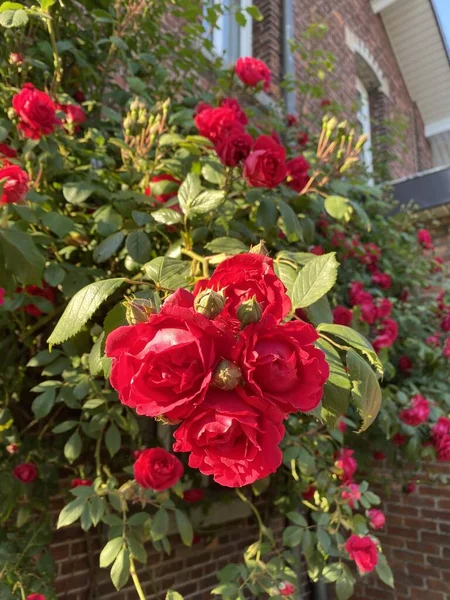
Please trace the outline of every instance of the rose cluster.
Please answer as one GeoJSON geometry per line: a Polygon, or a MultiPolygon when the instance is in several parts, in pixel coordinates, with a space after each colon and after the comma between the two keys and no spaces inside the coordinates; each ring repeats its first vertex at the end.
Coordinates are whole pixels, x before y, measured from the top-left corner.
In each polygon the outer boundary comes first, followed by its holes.
{"type": "Polygon", "coordinates": [[[189,465],[214,478],[220,484],[231,487],[243,486],[272,473],[280,466],[282,456],[278,446],[284,435],[283,419],[290,413],[313,410],[320,401],[329,370],[324,354],[313,345],[319,336],[313,326],[299,320],[284,322],[291,310],[291,303],[283,284],[274,272],[272,259],[258,254],[248,253],[235,256],[221,263],[210,278],[199,282],[193,293],[180,289],[166,299],[161,310],[135,325],[120,327],[109,335],[106,344],[106,353],[112,360],[111,383],[118,392],[121,402],[136,409],[138,414],[163,418],[170,423],[181,423],[175,434],[174,451],[189,452],[189,465]]]}
{"type": "MultiPolygon", "coordinates": [[[[201,135],[207,138],[213,143],[218,156],[223,164],[228,167],[235,167],[243,163],[243,174],[248,186],[273,188],[284,182],[291,188],[300,193],[309,181],[308,171],[311,166],[302,155],[286,161],[286,151],[276,133],[269,135],[260,135],[256,140],[245,130],[249,119],[235,98],[223,98],[218,108],[202,102],[196,107],[194,121],[201,135]]],[[[252,58],[242,58],[237,61],[235,69],[237,75],[247,86],[254,87],[261,82],[268,86],[270,79],[270,71],[262,61],[252,58]]]]}

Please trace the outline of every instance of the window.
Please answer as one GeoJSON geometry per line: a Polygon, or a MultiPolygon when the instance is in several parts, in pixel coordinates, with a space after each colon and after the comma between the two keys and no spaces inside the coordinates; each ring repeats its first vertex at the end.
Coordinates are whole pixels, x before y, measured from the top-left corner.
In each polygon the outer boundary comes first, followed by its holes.
{"type": "Polygon", "coordinates": [[[369,172],[372,173],[373,171],[372,143],[371,130],[371,124],[369,100],[369,93],[361,80],[357,77],[356,84],[358,99],[358,106],[357,119],[361,129],[362,134],[367,134],[367,140],[363,147],[361,156],[364,164],[369,172]]]}
{"type": "Polygon", "coordinates": [[[235,16],[236,10],[245,11],[245,9],[252,5],[252,0],[205,0],[204,5],[204,15],[209,7],[220,4],[223,9],[217,23],[217,27],[212,30],[210,24],[206,22],[204,24],[208,36],[213,45],[215,53],[223,58],[226,64],[233,64],[239,57],[252,56],[252,18],[245,12],[246,23],[245,26],[240,26],[237,22],[235,16]]]}

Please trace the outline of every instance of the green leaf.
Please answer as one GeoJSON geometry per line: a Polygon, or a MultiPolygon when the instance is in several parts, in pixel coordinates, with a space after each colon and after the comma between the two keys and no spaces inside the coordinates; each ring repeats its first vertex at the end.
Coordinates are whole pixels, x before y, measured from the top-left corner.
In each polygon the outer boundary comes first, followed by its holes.
{"type": "Polygon", "coordinates": [[[79,456],[81,454],[82,446],[82,440],[80,435],[78,431],[75,431],[70,437],[67,441],[64,447],[64,454],[67,459],[70,463],[74,462],[79,456]]]}
{"type": "Polygon", "coordinates": [[[110,206],[106,205],[97,210],[94,214],[94,219],[98,232],[101,236],[106,237],[116,232],[122,228],[123,224],[123,217],[110,206]]]}
{"type": "Polygon", "coordinates": [[[121,230],[109,236],[104,240],[94,249],[93,256],[94,262],[101,263],[106,261],[113,256],[120,247],[122,245],[125,235],[121,230]]]}
{"type": "Polygon", "coordinates": [[[234,238],[228,237],[221,237],[213,240],[204,246],[204,247],[214,254],[219,254],[223,253],[229,255],[234,255],[248,252],[248,247],[242,242],[234,238]]]}
{"type": "Polygon", "coordinates": [[[143,269],[147,277],[152,280],[156,284],[166,289],[174,290],[179,287],[185,287],[187,284],[187,278],[189,274],[189,264],[187,261],[183,261],[169,257],[158,257],[144,265],[143,269]]]}
{"type": "Polygon", "coordinates": [[[56,212],[48,212],[42,217],[42,221],[43,225],[60,238],[66,237],[70,232],[74,230],[75,226],[74,222],[68,217],[62,215],[56,212]]]}
{"type": "Polygon", "coordinates": [[[251,18],[257,21],[261,21],[263,20],[263,16],[260,11],[258,7],[254,5],[253,5],[251,6],[250,6],[245,9],[247,13],[251,16],[251,18]]]}
{"type": "Polygon", "coordinates": [[[324,205],[327,213],[334,218],[338,220],[343,220],[347,222],[351,219],[351,216],[353,212],[353,209],[348,199],[344,197],[336,195],[331,195],[326,197],[324,205]]]}
{"type": "Polygon", "coordinates": [[[329,582],[333,582],[337,581],[340,577],[342,572],[342,567],[340,563],[333,563],[325,566],[323,570],[322,575],[325,580],[329,582]]]}
{"type": "Polygon", "coordinates": [[[352,388],[351,392],[352,400],[362,420],[362,424],[360,431],[366,430],[374,421],[381,407],[382,396],[380,387],[376,376],[374,372],[364,359],[359,356],[354,350],[347,351],[347,365],[350,378],[352,382],[352,388]]]}
{"type": "Polygon", "coordinates": [[[99,496],[95,496],[90,499],[89,504],[89,512],[93,525],[96,526],[101,520],[105,512],[106,504],[105,499],[99,496]]]}
{"type": "Polygon", "coordinates": [[[0,6],[0,13],[9,10],[18,10],[26,8],[21,3],[6,1],[7,2],[3,2],[0,6]]]}
{"type": "Polygon", "coordinates": [[[165,537],[168,531],[169,527],[169,517],[168,513],[164,508],[160,508],[155,515],[152,522],[151,529],[151,535],[153,540],[156,541],[160,540],[165,537]]]}
{"type": "MultiPolygon", "coordinates": [[[[129,76],[131,77],[127,77],[127,81],[130,88],[136,94],[145,96],[148,88],[147,84],[138,77],[134,76],[129,76]]],[[[123,43],[125,41],[121,38],[123,43]]]]}
{"type": "Polygon", "coordinates": [[[147,553],[143,544],[130,534],[127,539],[127,542],[130,553],[135,559],[144,564],[146,563],[147,559],[147,553]]]}
{"type": "Polygon", "coordinates": [[[90,374],[95,377],[103,372],[102,359],[103,356],[102,349],[105,336],[104,332],[102,332],[95,342],[93,346],[89,355],[89,366],[90,374]]]}
{"type": "Polygon", "coordinates": [[[169,590],[166,594],[165,600],[184,600],[183,596],[177,592],[175,591],[169,590]]]}
{"type": "Polygon", "coordinates": [[[40,5],[43,10],[46,11],[57,1],[55,0],[39,0],[40,5]]]}
{"type": "Polygon", "coordinates": [[[63,195],[66,200],[70,203],[76,205],[82,204],[84,202],[94,193],[95,189],[95,185],[88,181],[78,181],[76,182],[68,182],[63,185],[63,195]]]}
{"type": "Polygon", "coordinates": [[[33,400],[32,406],[32,410],[36,420],[39,420],[47,416],[51,411],[54,405],[56,396],[56,391],[54,388],[50,388],[42,393],[33,400]]]}
{"type": "Polygon", "coordinates": [[[129,526],[136,527],[141,527],[147,522],[150,517],[148,516],[150,515],[145,512],[138,512],[140,513],[136,513],[130,517],[127,521],[127,525],[129,526]]]}
{"type": "Polygon", "coordinates": [[[308,307],[306,309],[306,313],[310,322],[316,326],[322,323],[333,323],[333,315],[330,306],[329,302],[326,296],[323,296],[317,301],[308,307]]]}
{"type": "Polygon", "coordinates": [[[324,392],[321,404],[320,417],[331,429],[335,428],[340,417],[346,414],[349,405],[350,395],[349,389],[343,389],[334,385],[327,380],[324,387],[324,392]]]}
{"type": "Polygon", "coordinates": [[[285,227],[288,240],[291,241],[303,240],[303,234],[299,219],[297,215],[291,207],[285,202],[281,200],[277,200],[277,204],[280,212],[283,223],[285,227]]]}
{"type": "Polygon", "coordinates": [[[297,512],[292,511],[286,514],[287,518],[298,526],[306,528],[308,524],[305,517],[301,514],[297,512]]]}
{"type": "Polygon", "coordinates": [[[224,186],[225,180],[224,168],[222,164],[218,162],[208,161],[203,165],[201,174],[205,180],[216,185],[220,188],[224,186]]]}
{"type": "Polygon", "coordinates": [[[72,501],[67,505],[63,508],[59,516],[57,524],[57,529],[70,525],[76,521],[80,517],[86,503],[86,498],[79,497],[72,501]]]}
{"type": "Polygon", "coordinates": [[[132,232],[127,236],[126,245],[126,249],[133,260],[137,262],[142,264],[149,260],[150,256],[151,246],[150,241],[148,235],[143,231],[137,230],[132,232]]]}
{"type": "Polygon", "coordinates": [[[53,263],[48,266],[45,269],[43,277],[44,279],[50,286],[55,287],[60,284],[64,281],[66,275],[66,271],[56,263],[53,263]]]}
{"type": "Polygon", "coordinates": [[[369,232],[370,232],[372,227],[370,219],[366,212],[362,207],[359,202],[354,201],[350,201],[350,203],[360,219],[364,228],[369,232]]]}
{"type": "Polygon", "coordinates": [[[205,190],[191,200],[188,206],[188,214],[200,215],[209,213],[219,207],[224,201],[226,194],[226,192],[222,190],[205,190]]]}
{"type": "Polygon", "coordinates": [[[221,583],[210,591],[211,595],[219,595],[223,596],[226,600],[241,598],[238,594],[239,592],[238,586],[236,584],[229,582],[225,583],[221,583]]]}
{"type": "Polygon", "coordinates": [[[39,251],[30,235],[22,231],[10,229],[0,229],[0,245],[3,250],[6,268],[16,275],[22,285],[26,285],[31,284],[42,285],[42,277],[45,264],[45,259],[39,251]]]}
{"type": "Polygon", "coordinates": [[[247,20],[244,14],[240,11],[236,11],[235,14],[235,19],[238,25],[242,27],[245,27],[247,22],[247,20]]]}
{"type": "Polygon", "coordinates": [[[178,191],[178,200],[184,214],[188,214],[190,205],[193,200],[200,194],[201,188],[200,180],[198,176],[190,172],[181,185],[178,191]]]}
{"type": "Polygon", "coordinates": [[[29,367],[33,367],[44,366],[48,365],[61,355],[61,352],[57,350],[54,350],[51,352],[47,350],[43,350],[35,356],[30,359],[26,366],[29,367]]]}
{"type": "Polygon", "coordinates": [[[81,329],[88,321],[105,300],[118,289],[125,282],[125,278],[114,278],[107,280],[103,280],[92,283],[80,290],[70,301],[64,312],[48,340],[48,344],[52,345],[61,343],[78,333],[81,329]]]}
{"type": "Polygon", "coordinates": [[[282,538],[283,544],[290,547],[294,547],[298,546],[301,542],[303,537],[306,530],[302,527],[294,526],[288,526],[284,529],[282,538]]]}
{"type": "Polygon", "coordinates": [[[279,262],[275,262],[274,265],[275,271],[277,275],[281,280],[285,286],[288,294],[291,298],[293,289],[297,276],[297,270],[287,263],[281,261],[279,262]]]}
{"type": "Polygon", "coordinates": [[[67,420],[69,421],[64,421],[55,426],[52,430],[52,433],[58,434],[67,432],[68,431],[72,429],[78,425],[78,421],[72,420],[67,420]]]}
{"type": "Polygon", "coordinates": [[[152,218],[159,223],[167,225],[172,225],[182,223],[183,221],[182,215],[178,212],[169,208],[161,208],[151,213],[152,218]]]}
{"type": "Polygon", "coordinates": [[[121,444],[121,435],[119,430],[115,424],[111,424],[107,430],[105,436],[105,443],[108,450],[112,458],[117,452],[120,448],[121,444]]]}
{"type": "Polygon", "coordinates": [[[175,514],[176,522],[181,538],[185,546],[191,546],[194,534],[192,526],[190,521],[183,511],[175,510],[175,514]]]}
{"type": "Polygon", "coordinates": [[[119,553],[123,546],[123,537],[116,537],[111,540],[105,545],[100,554],[99,563],[100,567],[103,568],[108,567],[117,557],[119,553]]]}
{"type": "Polygon", "coordinates": [[[380,579],[387,585],[393,589],[395,587],[393,574],[387,562],[386,556],[382,554],[378,554],[378,563],[376,567],[376,571],[380,579]]]}
{"type": "Polygon", "coordinates": [[[23,10],[5,10],[0,13],[0,25],[6,28],[24,27],[27,24],[29,19],[27,13],[23,10]]]}
{"type": "Polygon", "coordinates": [[[127,549],[121,549],[111,569],[110,575],[113,583],[117,590],[120,590],[127,582],[129,577],[130,571],[130,566],[129,553],[127,549]]]}
{"type": "Polygon", "coordinates": [[[346,577],[342,576],[336,583],[336,594],[337,600],[347,600],[352,597],[354,588],[354,582],[350,579],[346,577]]]}
{"type": "Polygon", "coordinates": [[[307,307],[316,302],[330,290],[334,285],[336,281],[338,265],[334,252],[313,258],[300,271],[295,282],[292,293],[293,309],[307,307]]]}
{"type": "Polygon", "coordinates": [[[317,327],[317,332],[322,333],[329,334],[342,340],[349,346],[357,350],[369,359],[370,363],[374,365],[377,371],[382,375],[383,373],[383,368],[381,362],[373,348],[366,338],[351,328],[346,326],[330,324],[322,324],[317,327]]]}

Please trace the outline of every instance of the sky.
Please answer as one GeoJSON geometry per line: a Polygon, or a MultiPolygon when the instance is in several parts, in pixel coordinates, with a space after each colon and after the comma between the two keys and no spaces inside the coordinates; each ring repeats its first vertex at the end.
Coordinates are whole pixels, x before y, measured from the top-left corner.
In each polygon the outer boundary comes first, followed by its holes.
{"type": "Polygon", "coordinates": [[[450,48],[450,0],[433,0],[442,26],[447,43],[447,47],[450,48]]]}

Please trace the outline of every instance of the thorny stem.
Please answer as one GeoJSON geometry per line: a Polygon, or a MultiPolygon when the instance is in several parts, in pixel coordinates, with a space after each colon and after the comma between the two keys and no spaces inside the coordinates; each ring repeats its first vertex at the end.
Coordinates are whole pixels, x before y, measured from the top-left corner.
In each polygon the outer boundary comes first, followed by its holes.
{"type": "Polygon", "coordinates": [[[59,55],[55,34],[53,19],[47,11],[45,17],[46,21],[53,53],[54,68],[54,72],[51,90],[53,94],[57,89],[62,80],[62,68],[61,59],[59,55]]]}
{"type": "Polygon", "coordinates": [[[146,598],[141,585],[135,566],[134,560],[130,553],[129,562],[130,560],[130,573],[139,598],[141,600],[146,600],[146,598]]]}

